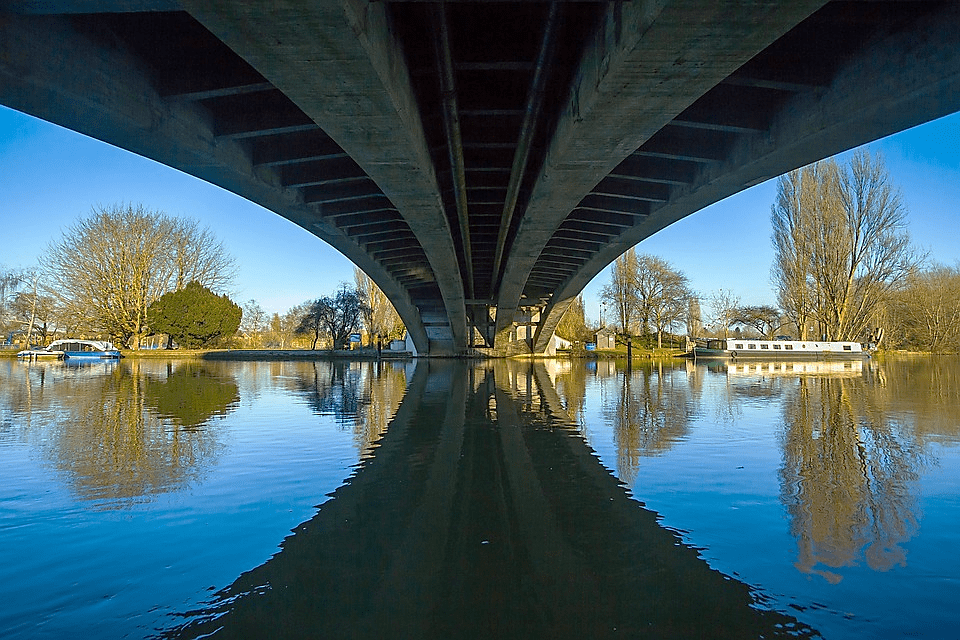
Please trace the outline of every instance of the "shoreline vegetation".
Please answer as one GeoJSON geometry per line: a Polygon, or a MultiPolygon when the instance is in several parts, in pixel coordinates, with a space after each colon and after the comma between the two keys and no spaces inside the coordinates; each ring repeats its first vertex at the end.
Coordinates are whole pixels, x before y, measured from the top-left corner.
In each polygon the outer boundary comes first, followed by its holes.
{"type": "MultiPolygon", "coordinates": [[[[204,349],[120,349],[123,358],[138,360],[162,360],[166,359],[183,360],[258,361],[322,360],[337,359],[402,361],[420,358],[457,358],[465,360],[538,360],[542,359],[573,360],[627,360],[627,349],[625,345],[617,345],[617,349],[602,349],[592,350],[578,349],[558,350],[555,356],[528,353],[512,354],[478,351],[470,355],[458,356],[415,356],[411,352],[382,349],[378,358],[376,347],[365,347],[354,349],[258,349],[236,348],[204,349]]],[[[690,355],[682,349],[665,347],[656,348],[632,346],[632,360],[667,360],[690,355]]],[[[870,354],[874,359],[886,356],[958,356],[957,352],[938,352],[903,349],[881,349],[870,354]]],[[[0,349],[0,358],[15,358],[22,347],[0,349]]]]}
{"type": "MultiPolygon", "coordinates": [[[[267,361],[340,359],[377,360],[379,355],[375,349],[364,348],[355,350],[305,349],[161,349],[121,350],[122,358],[141,359],[196,359],[230,361],[257,360],[267,361]]],[[[579,359],[612,360],[626,359],[626,349],[589,351],[579,350],[558,352],[556,356],[525,354],[507,356],[481,353],[458,358],[470,360],[487,359],[579,359]]],[[[685,352],[678,349],[643,349],[634,347],[632,355],[633,360],[667,359],[682,356],[685,352]]],[[[419,358],[407,351],[382,350],[379,359],[392,361],[419,358]]],[[[0,350],[0,357],[15,357],[19,349],[0,350]]]]}

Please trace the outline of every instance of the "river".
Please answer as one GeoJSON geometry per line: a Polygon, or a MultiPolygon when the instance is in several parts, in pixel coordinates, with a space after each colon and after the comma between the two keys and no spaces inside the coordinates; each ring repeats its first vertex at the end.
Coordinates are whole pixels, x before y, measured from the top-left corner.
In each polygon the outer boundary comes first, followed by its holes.
{"type": "Polygon", "coordinates": [[[958,637],[960,615],[960,358],[888,357],[866,361],[723,364],[679,360],[638,364],[608,361],[232,362],[136,359],[86,364],[0,360],[0,638],[25,638],[657,638],[723,637],[924,638],[958,637]]]}

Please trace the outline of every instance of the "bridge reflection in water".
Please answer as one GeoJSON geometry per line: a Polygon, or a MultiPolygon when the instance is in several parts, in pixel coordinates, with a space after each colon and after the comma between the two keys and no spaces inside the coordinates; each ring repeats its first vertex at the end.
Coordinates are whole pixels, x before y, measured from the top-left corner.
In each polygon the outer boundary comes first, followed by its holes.
{"type": "Polygon", "coordinates": [[[660,638],[809,636],[817,634],[787,616],[761,609],[750,587],[709,568],[675,533],[658,525],[658,516],[635,501],[594,455],[566,414],[541,364],[519,369],[501,364],[472,367],[461,362],[431,361],[418,364],[403,401],[385,434],[354,474],[311,519],[296,527],[275,556],[216,594],[205,609],[183,613],[186,622],[164,634],[169,638],[227,637],[382,638],[462,637],[535,638],[656,637],[660,638]]]}

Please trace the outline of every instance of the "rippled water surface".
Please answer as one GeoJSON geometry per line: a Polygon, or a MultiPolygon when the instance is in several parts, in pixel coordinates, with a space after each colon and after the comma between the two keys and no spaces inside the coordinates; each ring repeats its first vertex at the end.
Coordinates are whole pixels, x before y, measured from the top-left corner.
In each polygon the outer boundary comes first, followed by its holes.
{"type": "Polygon", "coordinates": [[[712,364],[672,361],[625,368],[624,363],[565,361],[475,363],[237,362],[135,360],[78,366],[0,360],[0,638],[391,637],[954,637],[960,626],[960,558],[957,553],[960,500],[960,359],[916,358],[844,362],[712,364]]]}

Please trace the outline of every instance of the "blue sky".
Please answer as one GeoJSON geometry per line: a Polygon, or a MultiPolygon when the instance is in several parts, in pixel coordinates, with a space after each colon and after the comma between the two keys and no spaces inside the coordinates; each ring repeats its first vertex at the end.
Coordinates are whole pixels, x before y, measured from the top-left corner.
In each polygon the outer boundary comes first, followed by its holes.
{"type": "MultiPolygon", "coordinates": [[[[50,243],[94,205],[133,202],[174,215],[192,217],[211,228],[238,262],[239,271],[231,297],[240,302],[255,298],[269,312],[282,312],[306,300],[334,292],[339,282],[353,280],[353,264],[316,237],[283,218],[219,188],[139,156],[0,106],[0,226],[3,238],[0,266],[31,268],[50,243]]],[[[731,290],[746,304],[775,303],[768,276],[772,260],[769,215],[776,190],[773,179],[693,214],[639,244],[636,251],[658,255],[688,275],[694,289],[705,296],[720,288],[731,290]]],[[[960,258],[960,234],[955,221],[960,202],[960,115],[953,115],[867,145],[883,156],[894,183],[899,186],[910,213],[910,233],[917,247],[930,252],[932,259],[954,266],[960,258]]],[[[584,291],[588,317],[599,317],[598,292],[610,277],[605,270],[584,291]]]]}

